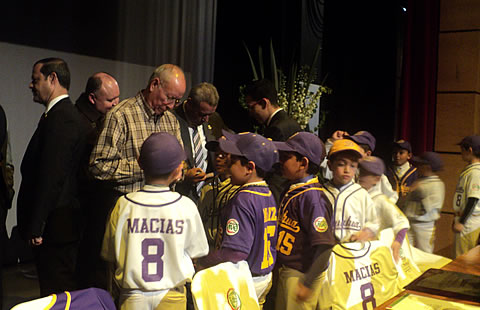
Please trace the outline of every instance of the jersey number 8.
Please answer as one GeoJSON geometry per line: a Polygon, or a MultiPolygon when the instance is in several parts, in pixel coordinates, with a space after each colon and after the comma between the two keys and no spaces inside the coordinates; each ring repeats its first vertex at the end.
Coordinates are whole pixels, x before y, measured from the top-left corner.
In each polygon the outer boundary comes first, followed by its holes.
{"type": "Polygon", "coordinates": [[[164,253],[164,243],[162,239],[156,238],[147,238],[142,241],[142,255],[144,259],[142,261],[142,277],[144,281],[149,282],[160,281],[163,277],[163,271],[164,263],[161,259],[164,253]],[[149,266],[155,265],[155,273],[149,273],[149,266]],[[150,252],[151,248],[154,251],[150,252]]]}

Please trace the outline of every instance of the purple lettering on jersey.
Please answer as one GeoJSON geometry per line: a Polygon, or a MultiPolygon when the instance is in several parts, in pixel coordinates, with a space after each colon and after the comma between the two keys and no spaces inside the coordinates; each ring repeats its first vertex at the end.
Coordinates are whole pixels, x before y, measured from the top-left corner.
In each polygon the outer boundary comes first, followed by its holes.
{"type": "Polygon", "coordinates": [[[147,220],[146,218],[142,218],[142,225],[140,233],[148,233],[149,231],[148,227],[147,220]]]}
{"type": "Polygon", "coordinates": [[[139,219],[137,218],[136,217],[133,221],[133,225],[132,227],[131,219],[127,219],[127,223],[128,233],[138,233],[138,223],[139,219]]]}
{"type": "Polygon", "coordinates": [[[154,225],[154,222],[158,223],[159,221],[160,220],[156,218],[152,218],[151,220],[150,218],[150,232],[153,233],[158,233],[159,231],[159,230],[158,226],[154,225]]]}
{"type": "Polygon", "coordinates": [[[163,219],[160,219],[161,225],[160,229],[160,233],[164,233],[164,227],[165,219],[161,218],[163,219]]]}
{"type": "Polygon", "coordinates": [[[378,263],[374,263],[373,265],[368,265],[361,267],[357,269],[353,269],[344,273],[346,283],[350,283],[353,282],[367,278],[370,278],[380,273],[380,268],[378,263]]]}
{"type": "Polygon", "coordinates": [[[165,233],[173,234],[174,233],[173,228],[172,219],[168,219],[167,226],[165,233]]]}
{"type": "Polygon", "coordinates": [[[142,277],[144,281],[149,282],[160,281],[163,276],[163,271],[164,263],[162,259],[161,259],[164,254],[164,241],[158,238],[147,238],[142,241],[142,255],[144,258],[142,261],[142,277]],[[149,249],[152,248],[156,248],[155,252],[150,255],[149,249]],[[155,269],[155,272],[149,274],[149,265],[153,269],[155,269]]]}
{"type": "Polygon", "coordinates": [[[175,232],[177,234],[181,234],[183,233],[184,221],[185,220],[177,220],[175,225],[177,229],[175,232]]]}

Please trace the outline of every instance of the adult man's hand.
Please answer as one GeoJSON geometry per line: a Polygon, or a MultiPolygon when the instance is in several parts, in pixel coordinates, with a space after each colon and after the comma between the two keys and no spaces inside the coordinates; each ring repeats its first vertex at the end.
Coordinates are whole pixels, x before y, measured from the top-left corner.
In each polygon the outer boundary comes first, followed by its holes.
{"type": "Polygon", "coordinates": [[[184,180],[193,183],[197,183],[205,180],[206,176],[206,173],[200,168],[190,168],[192,169],[188,169],[185,173],[184,180]]]}
{"type": "Polygon", "coordinates": [[[41,237],[35,237],[31,239],[30,242],[32,246],[38,246],[42,244],[43,242],[43,238],[41,237]]]}

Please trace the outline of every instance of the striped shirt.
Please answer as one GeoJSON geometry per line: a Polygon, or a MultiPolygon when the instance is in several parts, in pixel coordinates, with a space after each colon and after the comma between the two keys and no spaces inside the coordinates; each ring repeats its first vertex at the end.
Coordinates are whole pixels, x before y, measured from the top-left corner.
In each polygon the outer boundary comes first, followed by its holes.
{"type": "Polygon", "coordinates": [[[115,183],[114,188],[123,193],[127,193],[137,191],[143,186],[144,182],[143,172],[137,162],[143,142],[154,132],[166,132],[175,136],[183,147],[179,124],[176,118],[171,112],[167,111],[162,115],[155,115],[154,111],[147,103],[141,91],[136,96],[122,101],[107,113],[103,129],[93,150],[90,157],[90,171],[96,179],[100,180],[111,181],[115,183]]]}

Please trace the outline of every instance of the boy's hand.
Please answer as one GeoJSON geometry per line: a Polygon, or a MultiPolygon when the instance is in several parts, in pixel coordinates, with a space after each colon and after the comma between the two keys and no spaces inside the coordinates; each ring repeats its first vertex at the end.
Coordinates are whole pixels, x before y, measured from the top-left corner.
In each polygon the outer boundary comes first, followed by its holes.
{"type": "Polygon", "coordinates": [[[206,174],[201,168],[190,168],[192,169],[188,169],[185,173],[184,179],[189,182],[193,183],[197,183],[205,180],[206,174]]]}
{"type": "Polygon", "coordinates": [[[400,257],[400,253],[401,243],[396,240],[392,243],[391,247],[393,254],[393,255],[395,262],[396,263],[398,264],[400,257]]]}
{"type": "Polygon", "coordinates": [[[464,227],[464,225],[456,221],[455,220],[452,226],[452,230],[457,233],[459,233],[463,231],[464,227]]]}
{"type": "Polygon", "coordinates": [[[344,137],[349,135],[348,132],[339,130],[336,131],[332,134],[331,139],[334,141],[339,140],[344,138],[344,137]]]}
{"type": "Polygon", "coordinates": [[[307,300],[311,295],[312,294],[312,290],[309,288],[303,285],[302,283],[298,282],[298,284],[296,292],[296,298],[297,302],[303,302],[307,300]]]}
{"type": "Polygon", "coordinates": [[[374,234],[370,229],[366,228],[364,229],[363,229],[359,232],[355,234],[351,235],[350,240],[352,242],[358,241],[360,242],[364,242],[369,241],[374,239],[374,234]]]}

